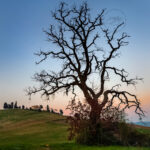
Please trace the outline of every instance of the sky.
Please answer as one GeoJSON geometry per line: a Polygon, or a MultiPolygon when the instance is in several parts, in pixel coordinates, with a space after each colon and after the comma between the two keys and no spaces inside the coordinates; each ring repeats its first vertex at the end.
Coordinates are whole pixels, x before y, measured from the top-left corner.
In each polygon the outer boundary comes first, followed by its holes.
{"type": "MultiPolygon", "coordinates": [[[[55,23],[51,16],[51,11],[58,7],[60,1],[58,0],[0,0],[0,108],[2,108],[4,102],[8,102],[17,101],[19,105],[25,104],[27,106],[38,104],[49,105],[54,108],[58,109],[63,108],[64,110],[68,102],[70,97],[66,97],[61,93],[52,98],[49,102],[41,98],[38,94],[34,96],[29,100],[24,90],[29,86],[36,85],[31,78],[35,72],[39,71],[46,67],[50,70],[56,70],[60,67],[55,60],[50,60],[49,62],[38,65],[34,63],[39,59],[33,54],[41,49],[44,50],[50,49],[50,44],[46,41],[47,39],[46,35],[43,33],[43,29],[48,29],[49,25],[55,23]]],[[[88,5],[91,9],[91,15],[95,15],[97,13],[101,11],[101,9],[106,8],[106,18],[110,15],[118,15],[123,18],[125,22],[125,27],[122,29],[125,31],[131,36],[129,39],[129,45],[121,50],[121,57],[115,62],[124,68],[130,73],[132,77],[137,76],[144,78],[144,81],[139,83],[136,88],[133,88],[134,91],[141,100],[142,106],[145,111],[147,116],[145,119],[146,121],[150,121],[150,69],[150,36],[150,1],[148,0],[87,0],[88,5]]],[[[71,5],[75,4],[79,5],[84,1],[80,0],[63,0],[67,3],[71,6],[71,5]]],[[[129,117],[132,121],[136,121],[137,117],[131,112],[129,112],[129,117]]]]}

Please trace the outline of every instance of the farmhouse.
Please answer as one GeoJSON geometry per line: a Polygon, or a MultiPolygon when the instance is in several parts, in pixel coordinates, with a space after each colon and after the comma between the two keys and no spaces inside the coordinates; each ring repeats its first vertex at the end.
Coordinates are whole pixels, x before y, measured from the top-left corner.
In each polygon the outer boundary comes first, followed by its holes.
{"type": "Polygon", "coordinates": [[[33,110],[40,110],[41,108],[41,106],[39,105],[36,105],[29,107],[33,110]]]}

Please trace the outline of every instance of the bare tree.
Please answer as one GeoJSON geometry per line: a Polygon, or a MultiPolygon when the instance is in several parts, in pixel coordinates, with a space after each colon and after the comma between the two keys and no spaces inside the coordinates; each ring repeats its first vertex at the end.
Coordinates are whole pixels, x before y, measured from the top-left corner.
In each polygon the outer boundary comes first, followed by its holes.
{"type": "Polygon", "coordinates": [[[37,88],[36,87],[30,88],[27,90],[29,96],[38,92],[41,92],[41,95],[48,97],[62,89],[64,89],[67,96],[70,91],[74,96],[74,100],[76,97],[76,88],[78,88],[82,91],[87,103],[90,105],[90,118],[94,124],[99,119],[103,109],[108,110],[113,106],[118,109],[124,110],[127,108],[135,107],[135,111],[140,117],[144,115],[144,113],[141,108],[140,102],[136,95],[124,90],[120,90],[121,84],[132,85],[136,85],[137,81],[142,79],[140,78],[136,78],[130,79],[127,72],[123,69],[120,69],[114,66],[111,66],[111,60],[117,56],[118,56],[118,50],[122,47],[127,45],[128,43],[126,40],[129,36],[124,32],[120,34],[120,29],[124,24],[124,22],[120,23],[111,31],[105,26],[104,21],[105,10],[101,10],[101,11],[95,18],[90,16],[90,10],[87,5],[87,3],[83,3],[80,7],[72,7],[71,9],[67,7],[67,4],[61,3],[57,11],[51,13],[56,22],[57,20],[58,26],[50,25],[48,31],[44,31],[48,37],[48,41],[56,45],[58,49],[57,50],[41,51],[35,54],[41,57],[40,61],[36,63],[39,64],[49,58],[50,55],[52,58],[61,60],[63,65],[62,69],[58,72],[48,72],[44,70],[40,73],[36,73],[34,76],[35,81],[39,82],[41,86],[37,88]],[[116,75],[116,79],[120,78],[120,84],[115,85],[109,89],[106,89],[106,82],[111,81],[110,73],[116,75]],[[93,88],[93,84],[89,81],[92,75],[94,79],[95,73],[99,78],[97,84],[98,84],[97,88],[93,88]],[[102,36],[106,42],[108,50],[106,49],[107,53],[99,47],[104,44],[99,42],[102,36]],[[117,105],[116,107],[115,100],[117,100],[117,105]]]}

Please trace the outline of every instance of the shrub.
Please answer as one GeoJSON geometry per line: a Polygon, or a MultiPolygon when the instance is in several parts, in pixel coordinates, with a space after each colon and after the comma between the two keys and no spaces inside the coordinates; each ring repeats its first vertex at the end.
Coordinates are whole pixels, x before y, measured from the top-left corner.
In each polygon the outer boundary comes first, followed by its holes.
{"type": "Polygon", "coordinates": [[[72,116],[69,116],[68,119],[69,126],[68,131],[69,129],[69,135],[68,140],[75,139],[76,142],[80,144],[93,145],[114,145],[143,146],[150,146],[150,136],[146,134],[142,133],[141,133],[135,129],[133,128],[135,127],[125,122],[125,114],[121,111],[115,108],[110,108],[108,112],[108,109],[106,112],[104,109],[97,123],[96,123],[94,127],[90,120],[89,113],[90,109],[87,105],[80,102],[79,101],[76,105],[74,101],[72,101],[69,107],[71,111],[72,109],[72,116]]]}
{"type": "Polygon", "coordinates": [[[125,123],[121,123],[119,124],[120,134],[121,140],[123,145],[136,146],[150,146],[150,135],[147,135],[149,134],[139,132],[133,125],[130,125],[125,123]]]}
{"type": "Polygon", "coordinates": [[[81,144],[94,145],[114,145],[120,143],[118,138],[115,135],[117,121],[121,119],[119,118],[122,118],[122,114],[119,110],[117,115],[117,109],[109,109],[112,111],[106,111],[110,113],[108,114],[104,113],[104,111],[100,114],[102,115],[97,123],[93,125],[90,120],[90,108],[87,104],[83,104],[80,102],[79,101],[77,105],[75,102],[76,101],[71,101],[70,105],[67,106],[69,106],[68,109],[72,110],[72,116],[68,117],[68,121],[70,125],[69,129],[69,137],[68,137],[70,140],[74,138],[75,138],[76,142],[81,144]]]}

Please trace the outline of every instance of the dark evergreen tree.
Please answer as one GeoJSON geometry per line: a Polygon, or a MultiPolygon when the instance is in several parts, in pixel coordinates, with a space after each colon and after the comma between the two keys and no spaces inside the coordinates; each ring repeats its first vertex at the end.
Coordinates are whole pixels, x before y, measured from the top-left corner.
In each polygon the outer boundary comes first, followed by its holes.
{"type": "Polygon", "coordinates": [[[43,107],[43,105],[40,105],[40,109],[44,108],[43,107]]]}
{"type": "Polygon", "coordinates": [[[8,107],[8,105],[6,101],[3,106],[4,109],[7,109],[8,107]]]}
{"type": "Polygon", "coordinates": [[[14,106],[14,102],[11,102],[11,107],[13,110],[14,106]]]}
{"type": "Polygon", "coordinates": [[[14,105],[15,110],[17,108],[18,108],[17,104],[17,100],[14,105]]]}
{"type": "Polygon", "coordinates": [[[49,106],[48,104],[46,108],[47,112],[50,112],[49,106]]]}
{"type": "Polygon", "coordinates": [[[51,113],[54,113],[54,111],[55,110],[51,109],[51,113]]]}
{"type": "Polygon", "coordinates": [[[43,105],[40,105],[40,108],[38,110],[40,113],[42,111],[43,105]]]}
{"type": "Polygon", "coordinates": [[[25,108],[25,106],[23,104],[22,107],[23,111],[25,108]]]}
{"type": "Polygon", "coordinates": [[[63,115],[63,111],[64,110],[60,109],[60,115],[63,115]]]}

